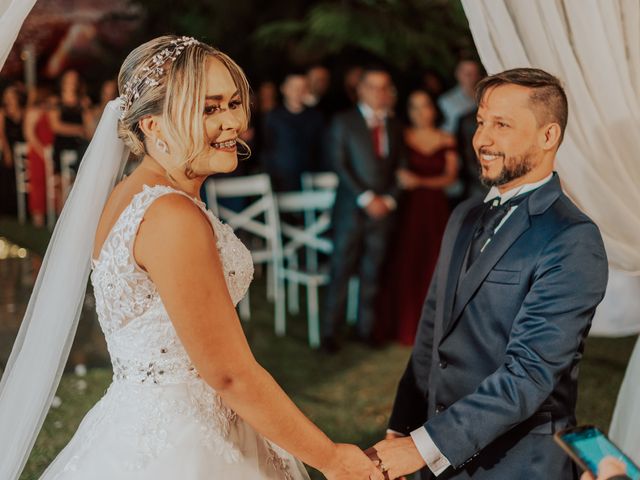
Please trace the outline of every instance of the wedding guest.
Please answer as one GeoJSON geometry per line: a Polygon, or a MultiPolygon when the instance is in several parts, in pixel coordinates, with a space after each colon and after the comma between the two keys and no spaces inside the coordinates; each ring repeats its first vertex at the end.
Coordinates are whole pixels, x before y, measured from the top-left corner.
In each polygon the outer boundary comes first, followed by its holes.
{"type": "Polygon", "coordinates": [[[84,94],[79,74],[74,69],[64,72],[60,82],[60,101],[58,107],[50,112],[49,116],[52,128],[55,135],[54,144],[54,168],[57,174],[61,170],[61,153],[65,150],[71,150],[77,152],[77,163],[72,166],[76,170],[88,143],[93,122],[91,116],[90,103],[84,94]]]}
{"type": "Polygon", "coordinates": [[[314,107],[319,111],[327,118],[333,113],[333,106],[330,101],[329,96],[329,89],[331,82],[331,76],[330,72],[325,66],[319,65],[314,65],[307,70],[306,75],[308,83],[308,91],[304,101],[305,105],[309,107],[314,107]]]}
{"type": "Polygon", "coordinates": [[[407,107],[410,126],[404,131],[404,139],[407,147],[408,167],[398,171],[399,183],[404,191],[399,204],[398,221],[387,260],[388,265],[383,280],[386,285],[381,292],[380,340],[392,338],[405,345],[413,345],[424,301],[438,257],[442,238],[449,216],[449,208],[444,189],[457,179],[458,162],[454,139],[451,135],[439,129],[438,125],[441,115],[431,96],[424,90],[416,90],[409,95],[407,107]]]}
{"type": "Polygon", "coordinates": [[[344,74],[340,91],[338,91],[335,106],[335,112],[339,112],[345,110],[353,108],[358,102],[358,85],[363,73],[363,68],[357,64],[352,66],[348,67],[344,74]]]}
{"type": "Polygon", "coordinates": [[[90,109],[91,117],[90,131],[88,133],[89,138],[93,135],[104,110],[108,102],[114,99],[118,96],[117,85],[116,81],[113,79],[108,79],[103,82],[100,89],[99,102],[90,109]]]}
{"type": "Polygon", "coordinates": [[[375,301],[378,294],[380,272],[393,222],[393,215],[400,190],[396,180],[396,171],[405,164],[401,127],[397,119],[390,115],[388,108],[393,86],[391,75],[382,67],[370,67],[363,72],[358,87],[358,106],[336,116],[331,129],[329,148],[334,167],[340,179],[336,195],[333,217],[333,233],[334,249],[331,266],[331,280],[327,289],[322,328],[324,350],[331,353],[339,349],[339,329],[344,320],[348,285],[351,277],[356,274],[360,280],[356,339],[370,344],[375,341],[372,336],[376,315],[375,301]]]}
{"type": "Polygon", "coordinates": [[[442,78],[439,73],[432,69],[426,69],[422,77],[422,88],[428,92],[432,99],[438,99],[444,90],[444,86],[442,78]]]}
{"type": "Polygon", "coordinates": [[[39,86],[35,89],[25,116],[24,129],[24,136],[28,144],[28,160],[27,164],[29,180],[29,191],[28,200],[29,210],[33,224],[38,227],[44,226],[46,210],[46,171],[45,164],[47,160],[45,150],[53,145],[54,135],[49,119],[50,112],[55,106],[55,101],[49,89],[43,86],[39,86]]]}
{"type": "MultiPolygon", "coordinates": [[[[461,117],[468,113],[477,109],[476,102],[474,98],[475,86],[482,77],[480,64],[474,59],[470,57],[463,57],[458,63],[456,68],[455,75],[458,84],[452,89],[442,95],[438,100],[438,104],[444,115],[444,121],[442,128],[449,133],[455,135],[457,131],[461,117]]],[[[466,187],[463,183],[464,176],[448,188],[446,193],[449,198],[451,207],[456,206],[464,197],[466,187]]]]}
{"type": "Polygon", "coordinates": [[[258,88],[257,99],[257,109],[260,115],[265,115],[275,108],[278,104],[278,98],[277,87],[275,83],[271,81],[265,81],[260,84],[258,88]]]}
{"type": "Polygon", "coordinates": [[[0,214],[17,215],[17,200],[16,179],[13,158],[14,147],[16,143],[24,141],[22,124],[24,120],[24,98],[17,85],[10,85],[4,91],[2,97],[2,108],[0,112],[0,141],[2,152],[2,159],[0,163],[0,214]]]}
{"type": "Polygon", "coordinates": [[[251,123],[254,130],[251,147],[252,151],[252,157],[254,165],[260,167],[253,170],[262,171],[265,163],[262,146],[264,138],[264,126],[267,115],[279,104],[278,98],[277,85],[272,81],[268,80],[260,83],[258,87],[255,91],[255,98],[252,99],[251,108],[252,106],[251,123]]]}
{"type": "Polygon", "coordinates": [[[474,96],[475,86],[482,77],[482,73],[480,65],[475,59],[467,58],[462,58],[457,64],[455,72],[455,76],[457,84],[454,88],[441,95],[438,101],[438,105],[444,114],[444,122],[441,128],[449,133],[454,134],[457,128],[459,119],[464,115],[477,108],[474,96]]]}
{"type": "Polygon", "coordinates": [[[288,191],[301,190],[300,177],[303,172],[317,170],[322,146],[323,122],[322,116],[316,109],[305,107],[304,100],[308,90],[308,83],[306,77],[301,74],[294,73],[286,76],[281,86],[283,101],[282,105],[275,108],[266,116],[263,133],[263,156],[265,169],[271,178],[273,187],[276,191],[288,191]]]}

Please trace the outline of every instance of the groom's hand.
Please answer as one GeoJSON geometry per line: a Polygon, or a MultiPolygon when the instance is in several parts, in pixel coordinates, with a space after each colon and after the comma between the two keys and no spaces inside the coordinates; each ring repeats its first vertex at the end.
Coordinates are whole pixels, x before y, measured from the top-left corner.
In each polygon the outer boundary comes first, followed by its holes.
{"type": "Polygon", "coordinates": [[[321,471],[328,480],[383,480],[384,478],[382,474],[365,454],[362,450],[354,445],[344,444],[337,444],[335,454],[327,466],[321,468],[321,471]]]}
{"type": "Polygon", "coordinates": [[[365,452],[375,461],[378,460],[378,468],[387,474],[389,479],[398,479],[406,475],[410,474],[423,468],[426,464],[416,447],[411,437],[405,437],[392,433],[388,433],[386,439],[378,443],[365,452]]]}

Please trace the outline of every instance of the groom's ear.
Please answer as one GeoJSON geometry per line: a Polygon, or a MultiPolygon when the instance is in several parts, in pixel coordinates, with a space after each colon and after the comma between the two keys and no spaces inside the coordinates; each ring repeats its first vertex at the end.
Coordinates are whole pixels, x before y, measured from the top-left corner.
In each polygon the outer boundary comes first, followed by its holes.
{"type": "Polygon", "coordinates": [[[558,123],[554,122],[546,125],[541,129],[540,141],[540,145],[543,150],[556,150],[559,146],[562,133],[561,127],[558,123]]]}

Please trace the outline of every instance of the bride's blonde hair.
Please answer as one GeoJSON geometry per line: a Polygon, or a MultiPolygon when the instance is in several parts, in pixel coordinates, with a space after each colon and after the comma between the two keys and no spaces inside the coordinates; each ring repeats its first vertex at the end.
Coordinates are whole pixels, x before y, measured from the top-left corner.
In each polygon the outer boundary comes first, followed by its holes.
{"type": "MultiPolygon", "coordinates": [[[[153,78],[157,81],[142,86],[138,91],[139,96],[133,97],[126,106],[118,125],[118,135],[135,156],[143,156],[146,152],[144,135],[139,125],[140,120],[148,115],[162,116],[165,126],[163,133],[172,148],[172,158],[176,159],[175,165],[163,165],[169,173],[174,170],[185,167],[187,174],[191,169],[192,162],[205,151],[207,147],[204,118],[206,79],[206,61],[208,57],[213,57],[222,63],[228,70],[238,90],[242,103],[241,107],[244,112],[244,123],[240,131],[246,130],[250,116],[249,85],[243,70],[229,57],[215,48],[200,42],[192,41],[181,44],[185,47],[173,60],[168,60],[161,67],[163,72],[153,78]]],[[[120,94],[127,94],[131,89],[131,84],[136,82],[136,78],[144,79],[149,69],[154,67],[154,60],[164,52],[171,51],[184,37],[169,35],[156,38],[141,45],[132,51],[123,63],[118,76],[118,86],[120,94]]]]}

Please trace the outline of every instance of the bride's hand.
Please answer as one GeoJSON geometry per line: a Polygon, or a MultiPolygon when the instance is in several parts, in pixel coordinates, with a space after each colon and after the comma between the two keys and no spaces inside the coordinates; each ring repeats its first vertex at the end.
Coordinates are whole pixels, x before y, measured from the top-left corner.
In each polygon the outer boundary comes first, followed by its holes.
{"type": "Polygon", "coordinates": [[[320,470],[328,480],[384,480],[384,476],[364,453],[362,450],[354,445],[346,444],[337,444],[335,454],[327,466],[320,470]]]}

